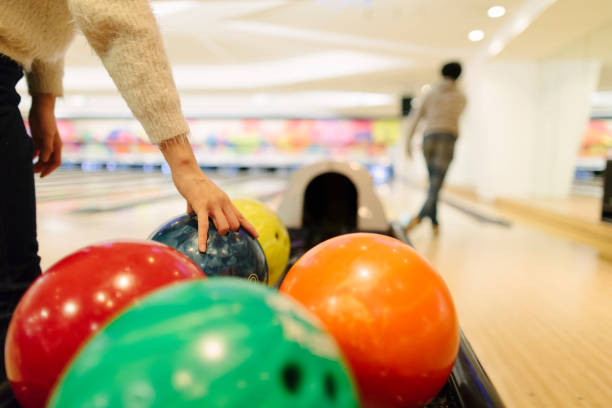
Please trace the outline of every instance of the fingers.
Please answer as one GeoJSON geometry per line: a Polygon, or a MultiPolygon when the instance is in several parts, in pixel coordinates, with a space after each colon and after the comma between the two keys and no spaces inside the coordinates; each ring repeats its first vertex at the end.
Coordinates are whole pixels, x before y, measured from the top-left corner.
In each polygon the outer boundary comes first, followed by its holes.
{"type": "Polygon", "coordinates": [[[238,219],[242,227],[246,230],[253,236],[258,239],[259,235],[255,228],[242,214],[237,211],[238,217],[238,219]]]}
{"type": "Polygon", "coordinates": [[[34,153],[34,157],[38,156],[38,161],[33,165],[34,173],[40,173],[40,178],[47,176],[61,165],[61,161],[62,143],[58,133],[56,133],[51,142],[51,147],[49,148],[47,142],[43,145],[41,150],[35,149],[34,153]]]}
{"type": "Polygon", "coordinates": [[[198,214],[198,247],[201,252],[206,252],[206,248],[207,238],[209,226],[208,215],[206,212],[203,211],[198,214]]]}
{"type": "Polygon", "coordinates": [[[54,140],[55,142],[55,136],[44,135],[43,138],[43,142],[41,146],[40,145],[39,161],[45,162],[49,161],[54,150],[55,145],[54,140]]]}
{"type": "Polygon", "coordinates": [[[230,229],[234,230],[238,230],[241,225],[245,226],[250,233],[256,236],[258,235],[252,225],[245,220],[235,208],[226,194],[204,175],[199,167],[195,169],[191,167],[181,167],[178,169],[173,170],[173,181],[178,191],[187,201],[187,211],[191,213],[194,209],[198,216],[199,240],[199,248],[203,253],[206,249],[206,237],[208,234],[209,223],[208,216],[211,219],[220,235],[226,235],[230,229]]]}
{"type": "Polygon", "coordinates": [[[234,231],[237,231],[240,227],[240,223],[238,219],[238,216],[236,215],[237,211],[232,204],[228,204],[223,210],[227,220],[229,224],[229,228],[234,231]]]}
{"type": "Polygon", "coordinates": [[[53,151],[45,167],[41,172],[40,178],[42,178],[49,174],[59,167],[61,164],[62,144],[61,140],[57,134],[54,142],[53,151]]]}
{"type": "Polygon", "coordinates": [[[42,178],[56,169],[61,163],[61,149],[62,145],[57,126],[54,111],[55,98],[51,95],[46,94],[33,96],[29,117],[30,132],[32,136],[33,148],[33,159],[38,158],[35,168],[35,173],[41,173],[42,178]]]}
{"type": "MultiPolygon", "coordinates": [[[[206,246],[209,226],[209,222],[208,218],[209,214],[206,210],[197,212],[198,218],[198,247],[201,252],[206,252],[206,246]]],[[[210,214],[216,228],[220,235],[226,235],[230,227],[230,224],[225,214],[220,208],[215,208],[210,214]]],[[[188,203],[188,212],[190,208],[193,212],[192,206],[188,203]]],[[[236,219],[235,223],[237,223],[236,219]]]]}
{"type": "Polygon", "coordinates": [[[46,166],[46,163],[43,163],[43,162],[39,160],[37,163],[35,163],[33,167],[35,175],[36,173],[40,173],[46,166]]]}
{"type": "Polygon", "coordinates": [[[40,173],[41,175],[41,177],[43,177],[42,174],[46,172],[46,171],[49,166],[49,162],[43,162],[39,160],[34,166],[34,172],[35,174],[40,173]]]}
{"type": "Polygon", "coordinates": [[[216,228],[220,235],[226,235],[229,229],[229,224],[227,220],[225,215],[221,209],[222,208],[216,208],[212,210],[211,218],[212,218],[216,228]]]}
{"type": "Polygon", "coordinates": [[[61,165],[61,150],[57,151],[56,152],[55,150],[46,166],[42,171],[40,177],[42,178],[46,176],[52,172],[56,169],[61,165]]]}

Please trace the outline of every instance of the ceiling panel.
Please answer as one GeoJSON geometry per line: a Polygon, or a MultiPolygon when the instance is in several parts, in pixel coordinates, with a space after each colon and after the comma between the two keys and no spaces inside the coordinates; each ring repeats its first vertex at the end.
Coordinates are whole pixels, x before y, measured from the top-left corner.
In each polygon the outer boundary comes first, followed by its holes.
{"type": "MultiPolygon", "coordinates": [[[[590,34],[598,31],[607,25],[612,24],[612,0],[558,0],[519,36],[506,46],[500,54],[499,58],[525,59],[550,57],[562,53],[564,49],[572,46],[590,34]]],[[[606,41],[609,47],[611,38],[607,36],[606,41]]]]}
{"type": "MultiPolygon", "coordinates": [[[[520,23],[523,11],[542,5],[542,13],[530,20],[529,26],[513,35],[496,59],[531,59],[557,55],[566,50],[565,56],[581,57],[585,51],[577,45],[586,35],[599,40],[589,43],[588,55],[601,57],[607,52],[612,52],[612,28],[609,42],[605,42],[606,24],[612,25],[612,0],[269,0],[179,1],[152,1],[170,60],[173,65],[181,92],[189,94],[284,93],[314,91],[333,91],[385,93],[395,97],[418,92],[422,85],[436,81],[440,64],[450,59],[470,60],[486,51],[492,41],[510,25],[520,23]],[[501,19],[490,19],[486,10],[493,5],[503,5],[508,11],[501,19]],[[485,41],[473,43],[466,38],[471,29],[483,29],[485,41]]],[[[70,73],[81,72],[86,78],[67,78],[67,93],[117,94],[100,63],[83,38],[79,36],[69,50],[67,64],[70,73]],[[84,85],[95,83],[94,87],[84,85]]],[[[601,84],[607,88],[612,81],[606,62],[601,84]]],[[[372,108],[378,113],[397,109],[396,103],[372,108]]],[[[612,67],[612,56],[603,59],[612,67]]]]}

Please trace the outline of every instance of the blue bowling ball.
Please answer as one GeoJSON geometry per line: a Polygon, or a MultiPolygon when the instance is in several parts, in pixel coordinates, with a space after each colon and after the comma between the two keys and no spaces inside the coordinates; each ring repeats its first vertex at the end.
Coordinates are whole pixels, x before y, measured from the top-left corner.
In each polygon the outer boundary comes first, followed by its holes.
{"type": "Polygon", "coordinates": [[[149,238],[155,241],[168,245],[184,254],[197,264],[208,277],[223,276],[234,276],[268,284],[268,270],[264,252],[258,241],[245,230],[241,228],[237,231],[230,231],[224,236],[220,235],[216,229],[213,223],[210,219],[207,241],[207,248],[205,253],[200,252],[198,246],[198,233],[197,214],[186,214],[170,221],[155,231],[149,238]]]}

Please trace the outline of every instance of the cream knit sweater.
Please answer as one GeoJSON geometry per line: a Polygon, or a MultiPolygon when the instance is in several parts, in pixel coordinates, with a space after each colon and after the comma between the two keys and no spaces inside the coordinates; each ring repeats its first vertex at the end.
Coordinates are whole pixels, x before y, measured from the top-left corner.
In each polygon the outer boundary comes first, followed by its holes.
{"type": "Polygon", "coordinates": [[[142,124],[153,143],[158,144],[170,138],[187,134],[190,130],[182,113],[179,99],[157,25],[147,0],[0,0],[0,52],[21,64],[26,72],[30,94],[50,93],[60,97],[63,92],[62,83],[64,54],[77,29],[81,30],[101,60],[135,116],[142,124]]]}
{"type": "Polygon", "coordinates": [[[425,117],[426,123],[426,127],[424,131],[424,135],[439,132],[450,133],[457,137],[459,134],[459,119],[466,105],[466,98],[462,92],[458,89],[455,81],[447,79],[442,79],[423,99],[421,104],[414,114],[414,118],[408,132],[409,139],[413,135],[420,119],[425,117]]]}

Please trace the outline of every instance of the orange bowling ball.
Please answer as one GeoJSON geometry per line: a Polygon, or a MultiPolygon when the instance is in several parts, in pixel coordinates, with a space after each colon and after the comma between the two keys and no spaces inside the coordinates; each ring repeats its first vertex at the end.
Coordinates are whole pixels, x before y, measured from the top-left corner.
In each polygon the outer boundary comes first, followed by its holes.
{"type": "Polygon", "coordinates": [[[332,238],[312,248],[291,268],[281,286],[280,290],[298,300],[320,318],[338,342],[352,369],[358,383],[363,405],[367,407],[421,407],[435,397],[448,379],[456,358],[459,346],[459,327],[455,309],[450,293],[443,280],[426,260],[408,245],[391,237],[369,233],[354,233],[332,238]]]}

